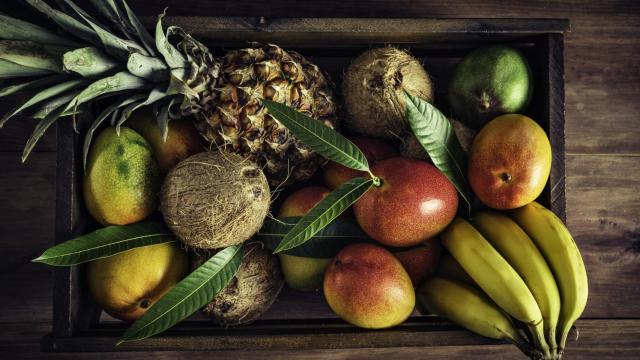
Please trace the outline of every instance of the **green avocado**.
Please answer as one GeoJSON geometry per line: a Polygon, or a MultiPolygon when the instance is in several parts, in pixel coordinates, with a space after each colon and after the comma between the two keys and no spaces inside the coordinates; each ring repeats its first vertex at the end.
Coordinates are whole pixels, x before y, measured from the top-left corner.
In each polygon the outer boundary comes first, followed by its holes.
{"type": "Polygon", "coordinates": [[[474,129],[478,130],[490,120],[500,115],[508,113],[522,113],[526,108],[531,100],[533,89],[533,80],[530,67],[522,53],[516,49],[504,46],[489,46],[477,49],[468,54],[456,67],[449,83],[448,92],[448,99],[455,117],[474,129]]]}

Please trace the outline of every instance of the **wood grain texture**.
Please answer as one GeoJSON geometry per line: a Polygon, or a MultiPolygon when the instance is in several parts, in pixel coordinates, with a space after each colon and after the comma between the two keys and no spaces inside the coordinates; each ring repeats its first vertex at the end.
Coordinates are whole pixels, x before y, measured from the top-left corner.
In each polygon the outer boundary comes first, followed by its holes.
{"type": "MultiPolygon", "coordinates": [[[[187,351],[151,352],[105,353],[47,354],[47,359],[86,359],[91,360],[119,358],[123,360],[134,359],[138,360],[151,359],[222,359],[230,358],[241,359],[294,359],[316,360],[351,359],[428,359],[432,360],[457,359],[492,360],[498,359],[519,360],[525,358],[513,345],[505,345],[465,346],[376,348],[331,350],[310,350],[300,353],[285,350],[275,351],[187,351]]],[[[640,347],[640,320],[580,320],[577,325],[580,330],[580,340],[569,343],[564,359],[575,360],[588,359],[611,360],[635,358],[640,347]]],[[[10,323],[3,326],[4,337],[0,338],[0,355],[10,356],[11,359],[39,359],[43,355],[38,352],[40,337],[50,331],[50,324],[45,322],[34,322],[32,323],[10,323]]]]}

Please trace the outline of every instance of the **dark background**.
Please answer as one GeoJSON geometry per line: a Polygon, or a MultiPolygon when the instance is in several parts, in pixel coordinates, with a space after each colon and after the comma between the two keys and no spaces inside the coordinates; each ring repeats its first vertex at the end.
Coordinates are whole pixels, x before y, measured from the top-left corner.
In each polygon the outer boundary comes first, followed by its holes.
{"type": "MultiPolygon", "coordinates": [[[[640,349],[640,205],[640,2],[624,1],[486,1],[289,1],[129,0],[129,4],[140,15],[156,15],[167,5],[170,15],[301,17],[421,17],[442,18],[463,17],[570,18],[572,31],[565,38],[567,217],[568,225],[583,253],[590,279],[590,301],[579,325],[580,341],[570,344],[566,359],[605,359],[638,358],[640,349]]],[[[0,358],[26,357],[31,358],[66,356],[39,353],[39,339],[51,329],[52,300],[51,268],[28,262],[53,244],[54,224],[56,148],[54,131],[46,135],[26,164],[20,164],[20,153],[35,122],[17,116],[0,131],[0,282],[0,358]]],[[[514,346],[494,346],[307,351],[303,353],[271,352],[213,353],[141,353],[119,354],[118,358],[137,359],[237,357],[241,355],[257,359],[303,357],[307,359],[345,358],[466,359],[522,359],[514,346]]],[[[0,11],[14,11],[15,0],[2,0],[0,11]]],[[[70,358],[104,358],[110,354],[74,354],[70,358]]],[[[0,98],[2,114],[15,105],[0,98]]]]}

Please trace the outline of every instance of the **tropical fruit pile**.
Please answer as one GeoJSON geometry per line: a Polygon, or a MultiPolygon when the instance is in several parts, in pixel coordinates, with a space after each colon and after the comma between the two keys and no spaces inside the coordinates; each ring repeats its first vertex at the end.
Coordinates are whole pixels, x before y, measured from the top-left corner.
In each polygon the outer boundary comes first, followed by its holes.
{"type": "Polygon", "coordinates": [[[220,325],[231,326],[254,322],[276,301],[284,284],[298,291],[321,291],[331,309],[345,321],[365,329],[382,329],[402,324],[413,312],[441,315],[480,335],[512,342],[531,358],[556,359],[562,355],[570,330],[587,303],[587,277],[578,248],[561,220],[537,201],[548,182],[553,149],[542,126],[525,114],[534,90],[531,70],[521,51],[505,46],[482,47],[470,52],[454,69],[442,107],[451,110],[452,120],[434,106],[434,83],[419,59],[407,51],[389,46],[366,50],[345,69],[339,98],[331,80],[310,59],[272,44],[259,44],[217,55],[180,28],[163,26],[160,15],[153,35],[143,27],[125,1],[94,1],[96,18],[69,1],[57,9],[42,1],[24,0],[57,24],[58,32],[0,14],[0,76],[9,82],[0,94],[32,93],[1,119],[0,125],[19,112],[40,119],[25,149],[23,161],[49,126],[58,121],[86,122],[83,194],[86,210],[104,227],[46,250],[36,261],[62,267],[86,263],[88,287],[96,302],[113,317],[133,322],[118,343],[146,338],[166,330],[200,309],[220,325]]]}

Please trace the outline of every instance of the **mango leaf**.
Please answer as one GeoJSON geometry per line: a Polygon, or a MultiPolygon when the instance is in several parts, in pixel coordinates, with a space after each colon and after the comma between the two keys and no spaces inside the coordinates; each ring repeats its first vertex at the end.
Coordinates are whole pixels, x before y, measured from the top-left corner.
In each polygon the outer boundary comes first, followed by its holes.
{"type": "Polygon", "coordinates": [[[87,170],[86,169],[86,163],[88,154],[95,130],[102,124],[107,117],[116,111],[120,108],[128,105],[132,103],[137,102],[144,99],[146,95],[138,95],[128,95],[118,100],[110,105],[101,112],[88,129],[84,139],[83,148],[83,169],[87,170]]]}
{"type": "Polygon", "coordinates": [[[135,322],[125,333],[121,339],[117,342],[116,346],[128,341],[139,340],[155,335],[171,327],[192,314],[212,300],[234,277],[242,262],[243,256],[243,249],[242,245],[228,247],[220,251],[208,260],[175,286],[147,311],[143,317],[135,322]]]}
{"type": "Polygon", "coordinates": [[[4,15],[0,14],[0,38],[10,40],[18,40],[31,41],[42,44],[66,46],[67,47],[76,47],[80,46],[79,43],[73,41],[55,34],[44,28],[22,20],[17,19],[4,15]]]}
{"type": "Polygon", "coordinates": [[[41,12],[51,19],[61,28],[76,37],[96,45],[100,45],[101,41],[95,32],[90,28],[74,18],[62,12],[51,7],[45,2],[41,0],[24,0],[30,5],[37,10],[41,12]]]}
{"type": "Polygon", "coordinates": [[[55,266],[70,266],[110,256],[139,247],[177,241],[163,222],[142,222],[123,226],[109,226],[67,241],[50,248],[33,261],[55,266]]]}
{"type": "Polygon", "coordinates": [[[59,74],[49,76],[40,78],[33,80],[29,80],[25,82],[22,82],[11,85],[4,88],[0,89],[0,97],[8,96],[16,93],[39,88],[45,87],[51,85],[57,84],[61,82],[68,77],[67,75],[59,74]]]}
{"type": "Polygon", "coordinates": [[[18,113],[36,104],[66,92],[77,88],[86,84],[88,82],[84,79],[76,79],[63,82],[41,91],[36,94],[25,102],[5,114],[0,120],[0,128],[12,117],[18,113]]]}
{"type": "Polygon", "coordinates": [[[419,142],[423,147],[436,167],[451,181],[466,204],[466,210],[470,217],[472,197],[465,175],[466,167],[466,155],[462,148],[450,122],[438,109],[426,101],[406,93],[406,117],[411,126],[413,132],[419,142]]]}
{"type": "Polygon", "coordinates": [[[293,109],[286,105],[268,100],[263,100],[263,104],[267,109],[270,115],[285,126],[295,136],[306,145],[324,157],[350,168],[369,172],[369,166],[366,158],[357,146],[334,130],[318,121],[303,114],[293,109]]]}
{"type": "Polygon", "coordinates": [[[328,225],[343,212],[347,209],[354,203],[373,186],[375,179],[358,177],[351,180],[345,183],[333,191],[315,206],[304,216],[295,225],[286,235],[275,249],[274,253],[277,253],[295,248],[303,244],[328,225]]]}
{"type": "Polygon", "coordinates": [[[63,56],[63,68],[67,71],[74,72],[83,76],[84,77],[94,77],[108,72],[118,67],[119,63],[115,61],[98,48],[96,47],[86,47],[67,52],[63,56]]]}
{"type": "MultiPolygon", "coordinates": [[[[303,245],[281,252],[285,254],[303,257],[318,258],[332,258],[343,248],[348,245],[354,243],[367,242],[372,241],[364,232],[353,218],[339,217],[332,222],[317,233],[303,245]]],[[[271,251],[275,250],[287,233],[294,227],[301,217],[289,217],[278,219],[267,219],[258,233],[252,239],[262,242],[271,251]]]]}

